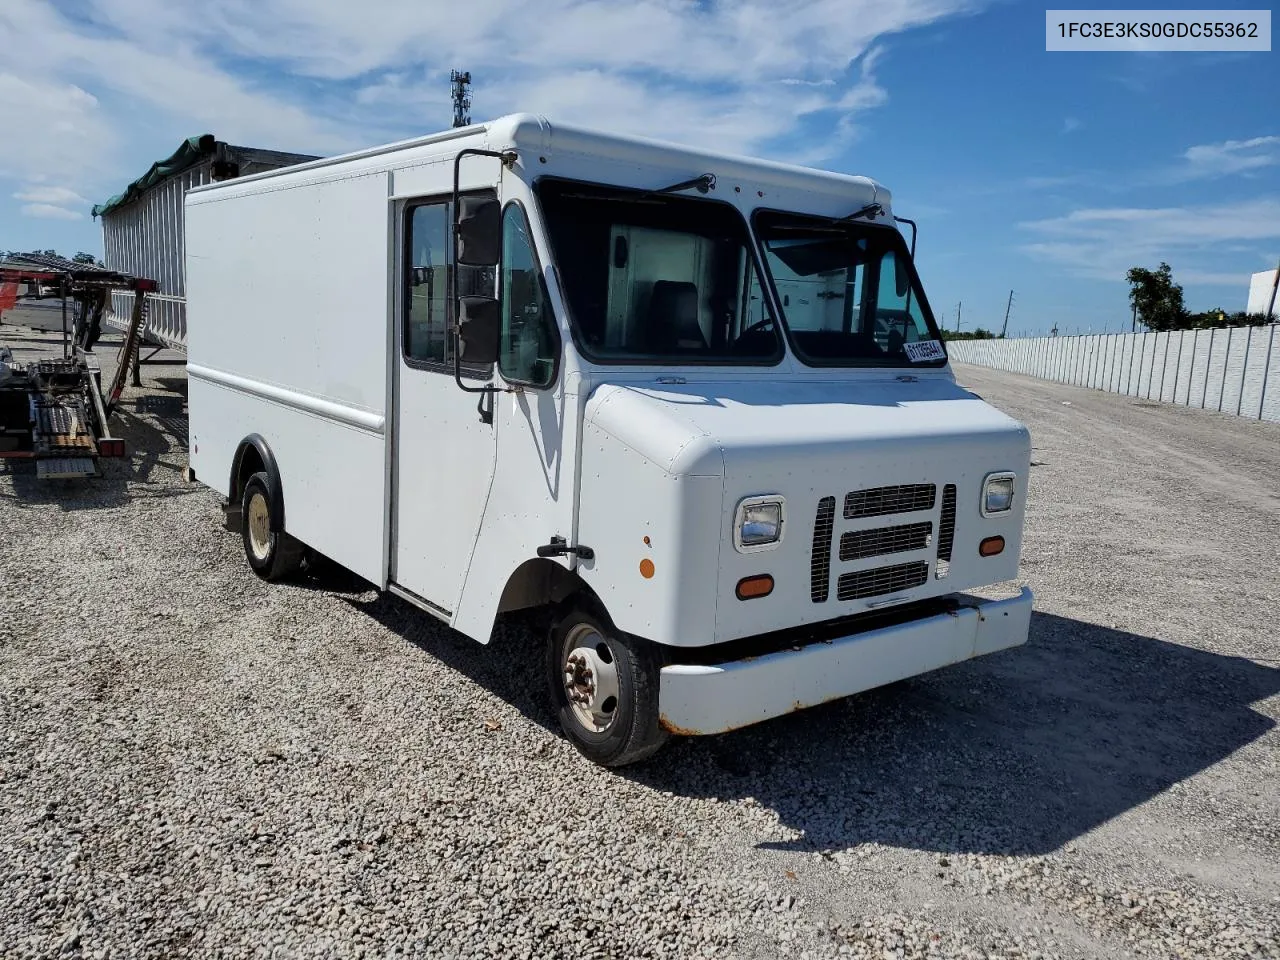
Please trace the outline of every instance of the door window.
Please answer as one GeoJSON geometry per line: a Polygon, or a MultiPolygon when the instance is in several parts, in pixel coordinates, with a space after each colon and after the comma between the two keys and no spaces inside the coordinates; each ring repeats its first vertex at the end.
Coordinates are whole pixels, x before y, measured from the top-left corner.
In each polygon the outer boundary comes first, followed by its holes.
{"type": "Polygon", "coordinates": [[[434,203],[413,207],[408,221],[408,288],[405,309],[404,352],[407,359],[421,363],[444,363],[447,357],[448,327],[448,267],[449,259],[448,236],[450,221],[448,203],[434,203]]]}
{"type": "MultiPolygon", "coordinates": [[[[406,283],[403,305],[403,354],[408,365],[434,370],[452,375],[454,368],[453,310],[449,294],[449,268],[453,254],[451,232],[453,223],[451,202],[441,199],[415,204],[408,209],[405,221],[405,259],[406,283]]],[[[459,296],[494,296],[496,281],[496,268],[459,265],[456,274],[459,296]]],[[[492,364],[479,365],[463,362],[461,368],[462,376],[486,379],[492,375],[492,364]]]]}

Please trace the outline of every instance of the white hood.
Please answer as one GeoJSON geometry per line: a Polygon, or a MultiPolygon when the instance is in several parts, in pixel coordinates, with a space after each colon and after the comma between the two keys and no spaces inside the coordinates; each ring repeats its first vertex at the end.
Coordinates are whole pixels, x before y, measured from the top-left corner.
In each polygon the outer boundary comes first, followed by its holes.
{"type": "Polygon", "coordinates": [[[624,602],[637,620],[632,632],[680,645],[715,642],[862,613],[888,603],[908,603],[1013,578],[1017,571],[1031,445],[1027,428],[945,377],[899,380],[890,375],[877,380],[815,381],[709,381],[678,384],[601,384],[585,405],[582,534],[599,555],[600,571],[624,579],[640,557],[651,556],[672,597],[659,596],[649,584],[624,602]],[[765,551],[742,552],[732,542],[735,511],[742,498],[775,495],[784,498],[786,514],[781,542],[765,551]],[[983,517],[979,502],[985,477],[1000,470],[1015,473],[1015,509],[1000,517],[983,517]],[[777,584],[768,597],[743,603],[734,588],[741,577],[770,573],[777,584]],[[886,537],[886,549],[844,558],[844,537],[886,537]],[[873,490],[890,508],[866,511],[850,493],[873,490]],[[998,556],[979,556],[980,539],[1004,536],[1006,549],[998,556]],[[909,528],[915,531],[911,547],[893,546],[893,535],[909,528]],[[648,610],[679,610],[669,622],[661,623],[648,610]],[[893,497],[907,490],[917,498],[899,510],[893,497]],[[624,556],[617,569],[609,563],[615,551],[624,556]]]}
{"type": "Polygon", "coordinates": [[[799,464],[837,448],[866,452],[925,443],[934,451],[948,445],[1027,440],[1026,428],[948,379],[816,382],[713,382],[647,386],[604,384],[596,389],[587,404],[586,419],[673,475],[726,475],[726,466],[747,451],[751,457],[785,458],[799,464]]]}

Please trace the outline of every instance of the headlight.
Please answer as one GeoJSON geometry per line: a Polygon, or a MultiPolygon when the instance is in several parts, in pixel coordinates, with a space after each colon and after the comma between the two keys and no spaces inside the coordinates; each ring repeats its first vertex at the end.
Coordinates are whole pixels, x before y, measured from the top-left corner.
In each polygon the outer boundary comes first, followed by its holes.
{"type": "Polygon", "coordinates": [[[1015,474],[1008,472],[989,474],[984,481],[981,506],[983,516],[990,516],[1008,513],[1012,509],[1015,487],[1015,474]]]}
{"type": "Polygon", "coordinates": [[[739,503],[736,510],[734,524],[734,545],[741,553],[770,548],[781,540],[785,521],[785,501],[779,495],[748,497],[739,503]]]}

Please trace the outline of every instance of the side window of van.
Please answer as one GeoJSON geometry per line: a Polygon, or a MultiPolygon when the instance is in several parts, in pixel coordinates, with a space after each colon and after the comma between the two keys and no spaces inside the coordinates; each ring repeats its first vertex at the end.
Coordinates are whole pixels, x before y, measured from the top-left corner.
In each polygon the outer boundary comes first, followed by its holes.
{"type": "Polygon", "coordinates": [[[559,347],[559,337],[524,210],[518,203],[509,203],[504,211],[500,292],[501,328],[499,370],[508,381],[539,387],[548,387],[554,380],[559,347]]]}
{"type": "Polygon", "coordinates": [[[412,361],[442,363],[446,360],[448,333],[448,313],[447,309],[449,206],[445,203],[432,203],[412,208],[408,226],[408,286],[405,311],[404,350],[406,358],[412,361]]]}

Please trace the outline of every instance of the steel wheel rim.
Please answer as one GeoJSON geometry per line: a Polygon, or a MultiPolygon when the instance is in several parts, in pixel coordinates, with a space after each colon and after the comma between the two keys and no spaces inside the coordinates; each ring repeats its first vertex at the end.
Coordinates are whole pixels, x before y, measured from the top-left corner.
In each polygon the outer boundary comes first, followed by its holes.
{"type": "Polygon", "coordinates": [[[250,548],[258,561],[265,561],[269,555],[270,547],[269,513],[265,497],[259,493],[254,493],[250,499],[248,507],[248,527],[250,548]]]}
{"type": "Polygon", "coordinates": [[[616,719],[620,699],[617,668],[612,650],[601,633],[591,625],[579,624],[570,631],[564,644],[561,668],[561,676],[568,704],[577,723],[590,733],[599,734],[607,732],[616,719]]]}

